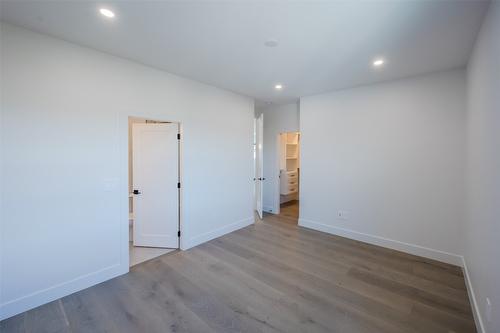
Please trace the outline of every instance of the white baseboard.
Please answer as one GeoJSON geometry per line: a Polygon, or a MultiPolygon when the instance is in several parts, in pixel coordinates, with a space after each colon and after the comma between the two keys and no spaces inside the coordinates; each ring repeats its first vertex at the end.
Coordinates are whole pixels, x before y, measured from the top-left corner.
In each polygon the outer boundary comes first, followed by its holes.
{"type": "Polygon", "coordinates": [[[127,273],[119,263],[102,269],[76,278],[72,280],[55,285],[50,287],[16,299],[0,304],[0,320],[2,320],[58,299],[115,277],[127,273]]]}
{"type": "Polygon", "coordinates": [[[263,211],[268,213],[275,214],[276,214],[276,213],[273,208],[272,206],[263,206],[263,211]]]}
{"type": "Polygon", "coordinates": [[[301,218],[299,218],[299,226],[308,228],[360,241],[388,248],[419,256],[428,258],[462,267],[463,262],[462,257],[459,255],[438,250],[386,238],[374,235],[372,235],[348,229],[327,225],[323,223],[313,221],[301,218]]]}
{"type": "Polygon", "coordinates": [[[469,297],[470,303],[471,301],[472,310],[476,327],[478,333],[486,333],[482,320],[479,309],[478,301],[477,301],[472,285],[469,272],[466,263],[465,259],[462,255],[462,265],[466,286],[469,297]]]}
{"type": "Polygon", "coordinates": [[[188,242],[182,244],[181,250],[186,250],[193,247],[213,239],[242,228],[254,223],[254,217],[252,216],[233,223],[212,231],[190,238],[188,242]]]}

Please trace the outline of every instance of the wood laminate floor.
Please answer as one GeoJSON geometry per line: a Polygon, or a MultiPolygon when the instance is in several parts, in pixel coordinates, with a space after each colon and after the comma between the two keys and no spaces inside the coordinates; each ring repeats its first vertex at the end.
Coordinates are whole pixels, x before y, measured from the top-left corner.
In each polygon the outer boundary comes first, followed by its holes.
{"type": "Polygon", "coordinates": [[[426,332],[475,332],[470,306],[461,269],[457,267],[363,243],[302,228],[290,223],[289,218],[267,215],[262,221],[189,250],[171,253],[133,267],[129,273],[0,322],[1,333],[20,332],[263,332],[426,332]]]}
{"type": "Polygon", "coordinates": [[[287,202],[280,205],[280,214],[278,214],[282,217],[289,218],[293,220],[293,224],[297,224],[297,222],[299,215],[299,201],[297,200],[294,200],[287,202]]]}

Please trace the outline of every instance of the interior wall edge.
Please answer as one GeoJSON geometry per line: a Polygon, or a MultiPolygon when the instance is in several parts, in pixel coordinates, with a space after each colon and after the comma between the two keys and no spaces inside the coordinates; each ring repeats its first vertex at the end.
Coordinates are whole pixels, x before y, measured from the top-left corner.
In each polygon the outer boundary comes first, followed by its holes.
{"type": "Polygon", "coordinates": [[[486,333],[483,322],[481,316],[477,298],[476,297],[468,268],[467,266],[465,257],[461,255],[462,263],[461,265],[463,270],[465,283],[470,302],[475,323],[478,333],[486,333]]]}

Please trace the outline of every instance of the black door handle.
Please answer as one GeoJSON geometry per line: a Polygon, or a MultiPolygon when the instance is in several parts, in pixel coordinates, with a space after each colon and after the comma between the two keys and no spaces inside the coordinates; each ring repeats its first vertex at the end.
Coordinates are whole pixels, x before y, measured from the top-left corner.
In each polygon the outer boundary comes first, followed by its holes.
{"type": "Polygon", "coordinates": [[[138,195],[142,193],[138,190],[133,190],[133,194],[136,195],[138,195]]]}
{"type": "Polygon", "coordinates": [[[264,178],[258,178],[258,180],[262,181],[266,179],[264,178]]]}

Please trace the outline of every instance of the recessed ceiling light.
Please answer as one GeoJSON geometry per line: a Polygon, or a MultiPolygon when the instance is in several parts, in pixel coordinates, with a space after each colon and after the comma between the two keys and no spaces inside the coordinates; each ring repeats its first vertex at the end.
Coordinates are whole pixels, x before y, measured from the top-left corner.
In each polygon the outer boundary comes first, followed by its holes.
{"type": "Polygon", "coordinates": [[[278,45],[278,41],[274,40],[268,40],[263,44],[267,47],[276,47],[278,45]]]}
{"type": "Polygon", "coordinates": [[[373,61],[373,66],[378,67],[382,66],[385,62],[384,59],[377,59],[373,61]]]}
{"type": "Polygon", "coordinates": [[[99,11],[102,15],[106,17],[111,18],[115,17],[115,16],[114,12],[110,10],[105,8],[101,8],[99,11]]]}
{"type": "Polygon", "coordinates": [[[283,89],[283,85],[281,84],[276,84],[275,87],[276,90],[282,90],[283,89]]]}

